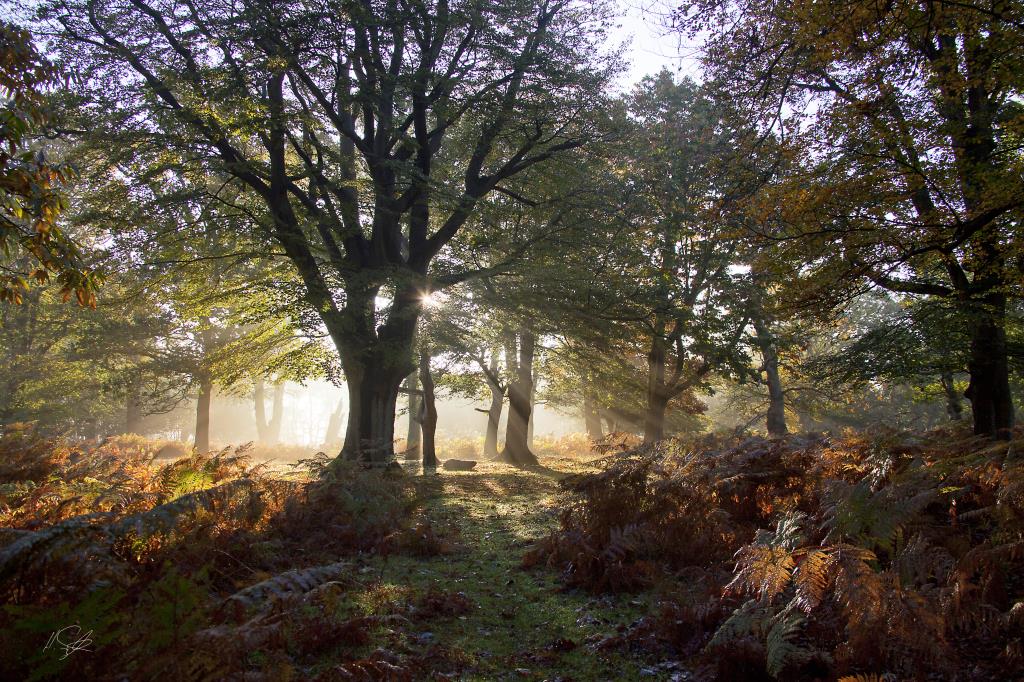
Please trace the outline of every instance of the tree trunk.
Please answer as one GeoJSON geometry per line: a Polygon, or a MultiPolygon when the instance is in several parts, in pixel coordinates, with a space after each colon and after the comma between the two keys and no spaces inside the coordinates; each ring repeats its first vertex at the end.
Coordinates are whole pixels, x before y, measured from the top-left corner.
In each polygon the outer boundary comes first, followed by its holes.
{"type": "Polygon", "coordinates": [[[485,375],[491,398],[491,402],[487,414],[487,422],[484,445],[484,456],[490,459],[495,459],[499,456],[498,445],[498,433],[504,398],[504,392],[500,384],[497,380],[498,374],[498,354],[497,350],[492,350],[488,368],[490,373],[485,375]]]}
{"type": "Polygon", "coordinates": [[[344,395],[338,397],[339,398],[335,409],[330,416],[324,440],[325,445],[330,445],[335,443],[341,439],[341,428],[344,416],[344,395]]]}
{"type": "Polygon", "coordinates": [[[527,426],[527,440],[528,448],[532,451],[534,444],[534,435],[536,419],[536,392],[537,378],[534,374],[530,383],[530,390],[529,394],[530,402],[530,417],[527,426]]]}
{"type": "Polygon", "coordinates": [[[652,338],[651,348],[648,355],[648,377],[647,404],[644,419],[644,431],[643,440],[644,444],[654,443],[664,438],[664,432],[665,418],[669,397],[666,393],[665,380],[665,373],[666,351],[663,336],[663,325],[659,325],[652,338]]]}
{"type": "Polygon", "coordinates": [[[342,459],[384,466],[394,458],[394,427],[400,378],[383,368],[369,364],[360,372],[346,370],[346,382],[348,387],[349,409],[345,439],[342,451],[342,459]]]}
{"type": "Polygon", "coordinates": [[[195,449],[201,453],[210,451],[210,414],[212,395],[212,379],[204,374],[200,379],[200,391],[197,399],[195,437],[195,449]]]}
{"type": "Polygon", "coordinates": [[[598,410],[596,406],[596,400],[592,391],[592,383],[590,379],[589,374],[585,372],[582,381],[582,414],[588,438],[593,441],[597,441],[603,438],[601,418],[598,410]]]}
{"type": "Polygon", "coordinates": [[[665,422],[668,400],[662,393],[648,394],[648,400],[647,407],[644,418],[644,433],[643,442],[646,444],[651,444],[663,439],[665,434],[665,422]]]}
{"type": "Polygon", "coordinates": [[[769,394],[769,405],[766,417],[766,424],[769,437],[779,437],[785,435],[788,431],[785,419],[785,406],[784,393],[779,371],[778,353],[774,338],[769,329],[765,320],[756,316],[753,322],[756,334],[756,342],[762,356],[762,370],[765,374],[765,380],[769,394]]]}
{"type": "Polygon", "coordinates": [[[960,421],[963,417],[963,407],[961,401],[961,396],[955,391],[955,380],[952,372],[943,372],[940,377],[940,381],[946,400],[947,413],[951,421],[960,421]]]}
{"type": "Polygon", "coordinates": [[[422,462],[424,467],[436,467],[437,461],[435,446],[435,438],[437,419],[437,412],[435,398],[435,388],[430,369],[430,356],[429,351],[423,350],[420,355],[419,368],[419,377],[423,393],[420,424],[422,435],[422,462]]]}
{"type": "Polygon", "coordinates": [[[269,436],[265,405],[265,382],[262,376],[255,381],[254,388],[254,411],[258,442],[264,444],[268,442],[269,436]]]}
{"type": "Polygon", "coordinates": [[[345,460],[361,462],[384,467],[394,459],[394,430],[398,395],[402,381],[417,368],[413,361],[413,345],[419,310],[422,303],[422,291],[413,287],[401,288],[396,294],[386,321],[374,330],[374,303],[376,290],[347,290],[349,300],[344,311],[329,317],[328,328],[341,357],[348,388],[349,410],[345,440],[340,457],[345,460]]]}
{"type": "Polygon", "coordinates": [[[418,372],[410,375],[406,380],[407,386],[410,390],[408,394],[408,418],[406,442],[406,447],[404,455],[407,461],[416,461],[420,460],[421,442],[421,426],[420,422],[421,398],[414,392],[419,390],[419,377],[418,372]]]}
{"type": "Polygon", "coordinates": [[[268,442],[275,445],[279,443],[283,418],[283,399],[285,392],[285,383],[281,381],[274,384],[274,389],[271,418],[268,425],[268,442]]]}
{"type": "Polygon", "coordinates": [[[506,362],[514,377],[508,388],[509,404],[509,413],[506,428],[505,446],[500,457],[502,461],[520,466],[537,464],[538,460],[529,447],[528,434],[531,411],[530,396],[533,384],[532,369],[536,340],[534,333],[523,327],[519,333],[517,359],[516,350],[517,341],[514,333],[506,336],[506,362]]]}
{"type": "MultiPolygon", "coordinates": [[[[1002,440],[1011,439],[1015,416],[1009,384],[1009,372],[1005,328],[1007,301],[1006,290],[1012,285],[1007,276],[1002,218],[975,232],[970,241],[973,281],[967,282],[963,271],[950,269],[954,285],[969,304],[968,321],[972,329],[969,362],[970,383],[964,395],[971,401],[975,434],[1002,440]],[[986,292],[973,301],[967,288],[986,292]]],[[[976,74],[971,74],[975,77],[966,111],[959,106],[947,116],[955,157],[957,173],[965,207],[970,215],[976,216],[983,212],[993,191],[997,197],[1004,190],[993,184],[1000,182],[1002,161],[998,160],[995,122],[993,116],[997,109],[983,104],[987,94],[983,75],[979,81],[976,74]]],[[[968,43],[979,36],[977,26],[964,30],[968,43]]],[[[972,59],[967,59],[968,66],[981,65],[972,59]]],[[[957,96],[952,90],[945,90],[944,96],[957,96]]]]}
{"type": "Polygon", "coordinates": [[[973,327],[969,365],[970,382],[965,395],[971,402],[975,434],[1005,440],[1010,439],[1014,422],[1013,404],[1009,384],[1009,372],[1004,321],[1005,323],[1006,297],[1001,292],[985,296],[984,305],[971,321],[973,327]]]}
{"type": "Polygon", "coordinates": [[[819,422],[814,418],[805,410],[798,409],[796,412],[800,430],[805,433],[813,432],[819,430],[819,422]]]}
{"type": "Polygon", "coordinates": [[[141,395],[141,379],[137,377],[133,377],[130,381],[127,394],[126,405],[126,422],[125,433],[141,434],[142,430],[142,421],[144,417],[141,395]]]}

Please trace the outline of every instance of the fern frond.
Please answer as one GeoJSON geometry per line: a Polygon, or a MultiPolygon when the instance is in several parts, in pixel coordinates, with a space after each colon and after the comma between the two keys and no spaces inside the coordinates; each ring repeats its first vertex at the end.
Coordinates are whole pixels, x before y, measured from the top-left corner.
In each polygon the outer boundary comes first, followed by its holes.
{"type": "Polygon", "coordinates": [[[832,552],[818,549],[808,552],[804,555],[799,565],[794,572],[794,582],[796,590],[796,602],[800,609],[807,613],[818,607],[824,599],[831,581],[830,571],[835,560],[832,552]]]}
{"type": "Polygon", "coordinates": [[[874,553],[859,547],[843,545],[836,549],[835,555],[837,570],[835,577],[836,595],[848,620],[848,630],[851,634],[864,633],[876,634],[872,630],[880,620],[885,607],[883,578],[867,563],[876,559],[874,553]]]}
{"type": "MultiPolygon", "coordinates": [[[[255,484],[251,479],[243,478],[233,480],[216,487],[193,492],[147,510],[124,518],[113,524],[113,531],[119,535],[125,535],[133,531],[141,538],[168,532],[177,527],[183,517],[202,510],[211,511],[219,505],[224,507],[240,493],[253,493],[255,484]]],[[[233,506],[233,510],[242,511],[241,506],[233,506]]]]}
{"type": "Polygon", "coordinates": [[[0,551],[0,584],[4,583],[14,575],[32,568],[38,567],[76,551],[90,550],[109,537],[106,528],[96,522],[111,516],[105,513],[94,513],[75,517],[40,530],[21,534],[12,542],[0,551]]]}
{"type": "Polygon", "coordinates": [[[772,625],[766,636],[766,649],[767,653],[766,668],[771,676],[778,678],[786,668],[806,662],[810,657],[811,651],[794,643],[805,620],[799,611],[794,609],[786,609],[774,617],[772,625]]]}
{"type": "Polygon", "coordinates": [[[707,645],[707,648],[713,650],[720,647],[725,647],[738,640],[752,635],[759,636],[764,629],[765,623],[769,621],[772,614],[770,609],[761,605],[757,600],[748,600],[738,608],[720,625],[707,645]]]}
{"type": "Polygon", "coordinates": [[[350,570],[350,564],[345,561],[331,564],[291,570],[255,584],[237,592],[226,599],[224,603],[231,606],[249,608],[263,605],[269,599],[276,598],[278,599],[308,592],[325,583],[336,580],[350,570]]]}
{"type": "Polygon", "coordinates": [[[739,589],[743,591],[756,593],[759,599],[770,601],[780,594],[789,584],[795,564],[792,554],[783,547],[749,545],[740,549],[737,555],[737,568],[735,577],[729,584],[728,589],[739,589]]]}

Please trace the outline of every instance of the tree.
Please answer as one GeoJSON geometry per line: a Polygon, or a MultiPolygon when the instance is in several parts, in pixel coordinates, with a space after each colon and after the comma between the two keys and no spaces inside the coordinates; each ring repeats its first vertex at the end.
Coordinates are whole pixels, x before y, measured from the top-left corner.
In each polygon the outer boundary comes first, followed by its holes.
{"type": "Polygon", "coordinates": [[[587,374],[591,383],[598,377],[629,385],[613,393],[620,397],[618,420],[644,432],[645,443],[660,440],[666,434],[666,419],[672,403],[692,413],[700,410],[694,392],[707,386],[712,375],[742,364],[740,338],[748,319],[731,266],[737,263],[741,232],[729,219],[726,209],[750,174],[733,152],[745,131],[729,118],[727,109],[715,102],[708,91],[688,80],[676,83],[668,72],[646,78],[626,101],[630,118],[625,135],[609,150],[604,175],[620,179],[617,186],[608,187],[596,222],[605,234],[587,237],[589,246],[578,253],[578,279],[566,283],[565,299],[572,301],[570,314],[585,320],[572,334],[602,366],[591,365],[587,374]],[[622,397],[642,391],[641,404],[622,411],[622,397]],[[590,341],[591,328],[599,323],[602,327],[590,341]]]}
{"type": "MultiPolygon", "coordinates": [[[[939,298],[919,300],[887,294],[874,296],[870,304],[879,312],[871,316],[856,315],[860,324],[849,340],[833,352],[821,355],[808,365],[808,372],[822,382],[845,384],[858,387],[874,381],[906,383],[942,398],[950,420],[959,421],[962,416],[961,392],[957,390],[957,378],[963,376],[968,367],[969,334],[959,324],[957,307],[939,298]]],[[[1010,357],[1021,358],[1019,350],[1010,357]]],[[[870,302],[861,297],[862,305],[870,302]]]]}
{"type": "MultiPolygon", "coordinates": [[[[255,418],[258,438],[261,443],[276,444],[279,440],[283,414],[283,401],[285,390],[285,383],[281,381],[273,382],[272,407],[271,415],[268,421],[266,413],[265,379],[261,376],[255,380],[253,394],[255,418]]],[[[330,435],[333,425],[328,424],[328,435],[330,435]]],[[[324,441],[329,442],[329,438],[324,441]]]]}
{"type": "Polygon", "coordinates": [[[537,344],[537,335],[534,329],[524,320],[517,329],[509,329],[504,336],[504,353],[505,363],[511,378],[507,389],[509,406],[504,447],[498,457],[503,461],[520,466],[537,464],[536,455],[532,452],[529,441],[529,427],[533,408],[531,399],[534,389],[534,361],[537,344]]]}
{"type": "Polygon", "coordinates": [[[405,445],[404,458],[409,461],[418,461],[421,457],[421,432],[420,419],[421,403],[419,381],[419,367],[416,371],[408,377],[406,383],[406,391],[408,395],[407,414],[407,433],[405,445]]]}
{"type": "Polygon", "coordinates": [[[1014,420],[1006,342],[1008,304],[1019,293],[1020,225],[1024,188],[1019,140],[1024,86],[1024,22],[1020,5],[1002,2],[852,2],[842,7],[812,2],[779,3],[705,0],[681,11],[693,31],[709,31],[704,60],[716,85],[758,118],[767,135],[785,136],[798,161],[763,199],[765,236],[800,254],[805,289],[835,303],[837,291],[876,286],[913,296],[943,298],[958,305],[961,326],[970,331],[969,397],[976,433],[1008,439],[1014,420]]]}
{"type": "Polygon", "coordinates": [[[437,413],[435,393],[435,385],[431,370],[431,353],[429,347],[425,345],[420,349],[418,370],[419,382],[422,388],[422,393],[419,420],[421,428],[421,453],[423,467],[436,467],[437,463],[435,440],[437,421],[437,413]]]}
{"type": "Polygon", "coordinates": [[[184,151],[219,170],[259,199],[264,227],[302,277],[304,302],[320,317],[340,355],[350,395],[344,457],[382,463],[391,457],[396,400],[401,381],[414,370],[412,341],[424,294],[473,276],[473,270],[431,268],[437,256],[470,219],[479,202],[508,179],[594,138],[586,112],[593,109],[614,65],[599,48],[602,33],[594,28],[608,10],[603,4],[522,0],[506,3],[390,0],[380,3],[329,2],[321,5],[255,0],[238,4],[76,0],[45,5],[44,17],[59,25],[64,54],[85,76],[78,95],[116,116],[117,122],[142,139],[184,151]]]}
{"type": "Polygon", "coordinates": [[[99,274],[88,268],[77,245],[58,222],[65,203],[61,188],[75,177],[71,166],[52,159],[43,148],[33,143],[33,137],[42,133],[52,117],[46,100],[48,92],[62,83],[61,72],[38,52],[28,31],[6,22],[0,22],[0,138],[0,300],[21,303],[31,281],[44,285],[55,272],[64,297],[74,294],[80,305],[95,306],[95,289],[100,280],[99,274]]]}

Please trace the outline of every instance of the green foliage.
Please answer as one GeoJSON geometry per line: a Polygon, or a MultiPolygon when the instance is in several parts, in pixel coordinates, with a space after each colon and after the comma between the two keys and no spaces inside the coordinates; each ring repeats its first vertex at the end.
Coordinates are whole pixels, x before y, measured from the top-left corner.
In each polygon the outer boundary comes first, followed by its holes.
{"type": "Polygon", "coordinates": [[[24,679],[31,681],[63,677],[72,668],[82,665],[82,658],[106,655],[108,646],[115,644],[128,628],[124,613],[125,595],[120,589],[102,587],[92,591],[75,604],[61,603],[54,606],[18,605],[8,604],[4,606],[5,619],[12,624],[6,636],[0,637],[6,647],[29,654],[19,665],[32,672],[24,679]]]}
{"type": "Polygon", "coordinates": [[[100,277],[86,266],[77,246],[57,222],[64,207],[63,186],[75,176],[68,164],[53,161],[42,149],[33,145],[32,140],[50,120],[51,112],[47,104],[47,93],[63,82],[59,70],[37,50],[28,31],[3,20],[0,25],[0,143],[0,263],[3,273],[0,277],[0,301],[21,303],[31,282],[46,284],[53,272],[57,274],[65,300],[73,293],[81,306],[95,306],[95,289],[100,277]]]}
{"type": "MultiPolygon", "coordinates": [[[[167,565],[161,577],[148,585],[140,598],[138,609],[145,614],[143,630],[139,632],[146,652],[157,655],[168,650],[179,650],[193,633],[199,629],[206,619],[203,607],[208,598],[207,590],[202,586],[207,581],[205,568],[191,576],[182,575],[173,565],[167,565]]],[[[137,629],[142,624],[136,623],[137,629]]]]}

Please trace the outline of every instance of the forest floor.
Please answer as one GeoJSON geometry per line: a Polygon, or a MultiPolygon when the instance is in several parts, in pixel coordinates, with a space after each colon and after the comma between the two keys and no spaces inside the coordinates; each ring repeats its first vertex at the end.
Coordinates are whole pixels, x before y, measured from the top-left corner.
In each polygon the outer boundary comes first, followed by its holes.
{"type": "Polygon", "coordinates": [[[473,472],[443,472],[419,476],[420,514],[450,546],[446,553],[431,557],[366,555],[358,560],[365,587],[363,608],[388,610],[385,601],[438,591],[465,595],[469,605],[464,614],[418,623],[418,631],[406,634],[411,649],[443,645],[449,657],[461,661],[459,679],[618,680],[665,678],[667,674],[619,652],[595,653],[593,644],[623,628],[649,610],[646,595],[614,595],[595,598],[581,591],[564,591],[556,570],[539,567],[528,570],[521,568],[522,557],[532,542],[558,526],[554,502],[560,477],[589,468],[578,459],[553,458],[532,469],[519,469],[499,463],[481,462],[473,472]]]}
{"type": "Polygon", "coordinates": [[[954,428],[921,433],[705,437],[603,456],[566,442],[526,470],[484,461],[473,472],[380,472],[318,456],[293,468],[251,463],[246,447],[154,464],[155,441],[123,435],[92,449],[35,434],[28,426],[0,435],[0,615],[0,679],[154,679],[266,681],[568,680],[905,679],[1024,679],[1024,459],[1024,430],[1011,443],[991,443],[954,428]],[[89,646],[59,637],[83,632],[89,646]]]}

